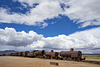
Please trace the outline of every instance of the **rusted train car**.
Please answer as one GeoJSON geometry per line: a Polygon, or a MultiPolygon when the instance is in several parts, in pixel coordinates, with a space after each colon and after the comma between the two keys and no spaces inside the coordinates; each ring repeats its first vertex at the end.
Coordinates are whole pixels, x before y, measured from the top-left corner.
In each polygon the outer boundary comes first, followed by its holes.
{"type": "Polygon", "coordinates": [[[51,52],[45,52],[45,58],[52,59],[53,58],[54,59],[58,59],[58,52],[54,52],[52,49],[51,52]]]}
{"type": "Polygon", "coordinates": [[[78,61],[85,60],[85,58],[82,58],[82,52],[80,51],[74,51],[73,47],[72,49],[71,47],[70,51],[61,51],[60,53],[58,52],[54,52],[52,49],[51,52],[45,52],[45,50],[40,50],[42,51],[35,50],[31,52],[27,51],[23,52],[9,53],[8,56],[18,56],[31,57],[35,57],[49,59],[61,59],[70,60],[74,60],[78,61]]]}
{"type": "Polygon", "coordinates": [[[82,52],[80,51],[74,51],[73,47],[72,49],[71,47],[70,51],[62,51],[61,50],[60,55],[62,59],[71,60],[81,61],[82,59],[82,52]]]}
{"type": "Polygon", "coordinates": [[[27,57],[35,57],[34,53],[36,52],[34,51],[30,52],[28,52],[27,57]]]}
{"type": "Polygon", "coordinates": [[[43,59],[45,52],[45,50],[40,51],[36,50],[38,51],[34,51],[34,56],[37,57],[42,57],[43,59]]]}
{"type": "Polygon", "coordinates": [[[23,56],[23,52],[18,52],[18,56],[23,56]]]}
{"type": "Polygon", "coordinates": [[[22,53],[22,56],[27,57],[30,52],[28,51],[26,51],[22,53]]]}

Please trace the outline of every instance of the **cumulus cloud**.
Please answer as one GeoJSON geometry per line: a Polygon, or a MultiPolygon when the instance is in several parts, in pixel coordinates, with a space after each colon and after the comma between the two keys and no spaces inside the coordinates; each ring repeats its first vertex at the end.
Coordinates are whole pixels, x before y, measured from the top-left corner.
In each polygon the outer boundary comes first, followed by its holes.
{"type": "Polygon", "coordinates": [[[19,46],[27,46],[29,44],[33,43],[34,40],[34,42],[38,40],[39,40],[44,36],[40,35],[39,35],[33,31],[29,31],[29,33],[23,32],[25,31],[19,32],[15,32],[17,31],[13,28],[6,28],[3,30],[4,29],[0,29],[0,45],[9,45],[18,47],[19,46]]]}
{"type": "Polygon", "coordinates": [[[58,17],[60,13],[62,15],[68,16],[70,20],[76,21],[76,23],[81,23],[80,27],[85,27],[91,25],[100,25],[100,14],[99,16],[100,8],[100,4],[99,6],[100,0],[90,0],[92,1],[86,0],[81,1],[83,0],[13,0],[15,3],[16,1],[21,3],[24,7],[25,6],[26,9],[28,5],[29,6],[33,8],[28,9],[30,10],[25,13],[27,14],[15,13],[10,13],[10,11],[4,8],[0,8],[0,22],[9,23],[14,23],[23,24],[30,25],[39,26],[43,26],[43,28],[46,26],[48,26],[48,23],[44,22],[44,20],[49,19],[53,19],[54,17],[58,17]],[[66,5],[62,8],[61,9],[61,4],[62,4],[66,5]],[[32,7],[37,3],[38,5],[36,7],[32,7]]]}
{"type": "MultiPolygon", "coordinates": [[[[40,4],[35,7],[36,8],[31,8],[28,12],[27,10],[26,14],[22,14],[20,13],[21,14],[17,13],[10,13],[10,11],[4,8],[0,8],[0,22],[9,23],[16,23],[29,25],[40,26],[42,25],[44,27],[49,25],[45,22],[43,21],[47,19],[53,19],[51,18],[57,17],[62,10],[60,6],[59,2],[55,1],[49,1],[51,2],[46,1],[44,2],[38,3],[40,4]]],[[[32,0],[28,1],[30,0],[19,0],[23,3],[22,1],[29,2],[30,3],[34,3],[30,1],[34,1],[32,0]]]]}
{"type": "Polygon", "coordinates": [[[84,48],[89,48],[87,47],[92,48],[96,48],[100,47],[99,42],[100,44],[100,35],[99,37],[100,32],[98,31],[100,28],[99,26],[98,28],[94,28],[92,29],[79,32],[74,33],[70,35],[69,36],[69,37],[78,39],[78,40],[82,41],[83,45],[80,45],[84,48]]]}
{"type": "MultiPolygon", "coordinates": [[[[82,31],[71,34],[68,36],[61,34],[63,35],[59,35],[54,37],[48,37],[46,38],[42,36],[44,35],[37,34],[37,33],[33,31],[29,31],[29,33],[23,32],[25,31],[17,32],[16,31],[14,28],[10,28],[0,29],[0,46],[3,46],[1,47],[0,48],[2,50],[7,49],[22,50],[29,50],[40,49],[51,50],[49,49],[60,50],[58,51],[62,50],[66,50],[72,48],[80,49],[84,49],[88,51],[88,49],[92,51],[97,48],[100,49],[99,46],[100,48],[100,35],[99,37],[100,31],[97,30],[100,30],[100,27],[96,28],[95,28],[88,30],[82,31]],[[8,46],[10,47],[5,47],[8,46]]],[[[100,50],[96,50],[94,51],[98,51],[100,50]]]]}
{"type": "Polygon", "coordinates": [[[91,25],[100,25],[100,19],[99,21],[100,17],[99,13],[100,11],[100,3],[99,5],[100,1],[100,0],[90,0],[92,1],[86,0],[70,0],[70,1],[66,3],[69,7],[70,8],[65,8],[65,10],[64,14],[70,18],[72,20],[77,21],[77,23],[81,23],[83,24],[79,27],[85,27],[91,25]]]}

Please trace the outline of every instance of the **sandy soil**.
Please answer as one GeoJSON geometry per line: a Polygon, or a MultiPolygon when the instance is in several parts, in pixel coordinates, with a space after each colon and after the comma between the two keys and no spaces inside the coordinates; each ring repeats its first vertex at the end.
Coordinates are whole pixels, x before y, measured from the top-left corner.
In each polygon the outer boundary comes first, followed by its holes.
{"type": "Polygon", "coordinates": [[[51,59],[53,60],[48,59],[44,59],[34,58],[20,57],[4,56],[0,56],[0,67],[100,67],[100,65],[87,63],[81,62],[69,61],[59,60],[55,60],[51,59]],[[57,62],[59,65],[58,66],[52,65],[51,66],[50,62],[57,62]]]}

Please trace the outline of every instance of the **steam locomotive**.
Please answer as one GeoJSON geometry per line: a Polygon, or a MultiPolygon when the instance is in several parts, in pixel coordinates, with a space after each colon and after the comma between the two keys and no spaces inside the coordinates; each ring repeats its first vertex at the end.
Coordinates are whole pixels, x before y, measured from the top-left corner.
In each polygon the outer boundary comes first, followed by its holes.
{"type": "Polygon", "coordinates": [[[81,61],[86,59],[84,58],[82,58],[82,52],[80,51],[74,51],[73,47],[72,49],[71,47],[70,51],[66,51],[56,52],[55,53],[52,49],[51,52],[45,52],[45,50],[39,51],[40,50],[35,50],[31,52],[27,51],[23,52],[19,52],[4,54],[7,56],[19,56],[30,57],[34,57],[35,59],[35,57],[47,59],[55,59],[66,60],[70,60],[81,61]]]}

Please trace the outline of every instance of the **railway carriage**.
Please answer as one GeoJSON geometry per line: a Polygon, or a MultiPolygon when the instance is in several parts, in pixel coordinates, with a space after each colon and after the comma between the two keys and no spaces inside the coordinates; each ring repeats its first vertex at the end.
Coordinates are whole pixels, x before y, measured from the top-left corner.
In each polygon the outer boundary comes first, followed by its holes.
{"type": "Polygon", "coordinates": [[[45,58],[53,59],[51,58],[55,59],[58,59],[58,52],[54,52],[52,49],[51,52],[45,52],[45,58]]]}
{"type": "Polygon", "coordinates": [[[72,49],[71,47],[70,51],[61,51],[60,54],[61,58],[68,60],[74,60],[81,61],[82,59],[82,52],[80,51],[74,51],[73,47],[72,49]]]}
{"type": "MultiPolygon", "coordinates": [[[[80,51],[74,51],[73,47],[72,49],[71,47],[70,51],[61,51],[60,53],[58,52],[54,52],[52,49],[51,52],[45,52],[45,50],[40,50],[42,51],[35,50],[31,52],[27,51],[23,52],[9,53],[8,52],[8,56],[18,56],[31,57],[43,58],[52,59],[59,59],[72,60],[78,61],[85,60],[85,58],[82,58],[82,52],[80,51]]],[[[4,53],[4,55],[5,55],[5,54],[4,53]]]]}

